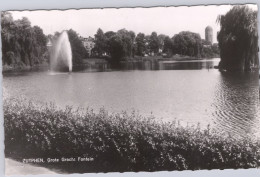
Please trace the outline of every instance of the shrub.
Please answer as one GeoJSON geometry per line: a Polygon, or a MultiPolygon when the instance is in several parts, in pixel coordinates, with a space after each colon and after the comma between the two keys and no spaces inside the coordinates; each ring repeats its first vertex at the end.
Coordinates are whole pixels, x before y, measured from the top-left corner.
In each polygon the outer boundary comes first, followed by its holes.
{"type": "Polygon", "coordinates": [[[130,114],[123,112],[119,114],[108,114],[103,107],[98,113],[94,113],[92,109],[75,109],[68,107],[61,109],[52,104],[40,105],[24,99],[6,99],[4,102],[5,150],[6,156],[18,159],[42,157],[46,158],[50,157],[54,158],[69,157],[90,157],[95,160],[85,165],[69,166],[63,167],[65,171],[71,170],[77,172],[95,172],[128,171],[149,171],[172,170],[192,170],[203,169],[246,168],[259,167],[260,161],[260,147],[259,142],[248,139],[242,139],[238,141],[229,136],[221,135],[211,129],[203,130],[198,127],[181,127],[176,121],[168,122],[157,121],[154,117],[143,117],[134,111],[130,114]]]}

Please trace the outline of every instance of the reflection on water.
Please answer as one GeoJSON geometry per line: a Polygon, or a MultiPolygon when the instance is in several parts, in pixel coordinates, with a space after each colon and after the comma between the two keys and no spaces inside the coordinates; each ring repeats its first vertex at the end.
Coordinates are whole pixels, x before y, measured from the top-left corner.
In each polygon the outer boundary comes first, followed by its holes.
{"type": "Polygon", "coordinates": [[[258,73],[222,73],[220,77],[219,76],[219,81],[215,90],[215,98],[213,102],[213,106],[217,109],[213,113],[215,126],[229,132],[244,134],[253,133],[258,133],[260,127],[259,112],[259,92],[258,73]]]}
{"type": "Polygon", "coordinates": [[[104,63],[98,63],[92,62],[94,63],[90,63],[86,65],[77,66],[73,66],[73,71],[82,72],[94,72],[109,71],[111,70],[110,64],[106,62],[104,63]]]}
{"type": "Polygon", "coordinates": [[[204,60],[200,60],[182,61],[153,61],[147,60],[149,61],[135,62],[122,62],[121,64],[121,68],[124,70],[183,70],[202,69],[210,69],[218,65],[219,61],[218,57],[217,59],[204,60]]]}
{"type": "MultiPolygon", "coordinates": [[[[219,61],[220,61],[219,58],[215,58],[217,59],[211,59],[180,61],[164,61],[158,60],[160,61],[154,60],[134,61],[121,62],[120,65],[120,69],[117,70],[188,70],[207,69],[211,69],[218,65],[219,61]]],[[[73,66],[73,71],[82,72],[96,72],[109,71],[113,70],[108,62],[93,62],[91,63],[86,64],[88,65],[77,66],[73,66]]]]}
{"type": "Polygon", "coordinates": [[[17,72],[15,74],[9,73],[4,74],[3,85],[4,95],[8,97],[17,97],[22,95],[38,102],[55,102],[58,106],[63,107],[67,105],[71,105],[83,107],[90,107],[97,111],[103,106],[110,112],[118,112],[125,110],[130,112],[134,109],[139,111],[142,115],[147,116],[153,115],[166,121],[179,120],[184,124],[196,124],[200,122],[201,126],[205,127],[209,124],[222,132],[226,132],[238,136],[244,136],[248,133],[253,133],[260,134],[259,115],[259,96],[258,73],[221,73],[212,67],[217,65],[219,60],[213,60],[188,61],[180,62],[157,62],[129,63],[125,64],[124,71],[113,71],[107,66],[101,65],[88,68],[82,72],[73,72],[70,74],[51,74],[48,72],[25,72],[19,75],[17,72]],[[95,71],[104,71],[108,70],[112,72],[92,72],[95,71]]]}

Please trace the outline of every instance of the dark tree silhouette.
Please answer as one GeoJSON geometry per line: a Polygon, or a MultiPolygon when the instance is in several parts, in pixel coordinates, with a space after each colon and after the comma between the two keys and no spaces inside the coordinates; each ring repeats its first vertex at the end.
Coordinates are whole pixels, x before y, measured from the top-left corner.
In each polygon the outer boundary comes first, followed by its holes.
{"type": "Polygon", "coordinates": [[[71,29],[69,30],[68,31],[68,35],[71,46],[72,54],[72,58],[73,64],[78,64],[82,63],[82,59],[83,59],[87,56],[87,52],[83,45],[82,41],[81,41],[79,36],[76,31],[75,31],[71,29]]]}
{"type": "Polygon", "coordinates": [[[12,14],[8,12],[1,12],[1,24],[2,28],[1,32],[2,46],[2,65],[12,65],[16,67],[31,66],[31,67],[42,62],[44,59],[44,54],[47,50],[46,45],[47,40],[41,28],[37,26],[32,27],[30,21],[25,16],[21,19],[17,20],[13,20],[12,14]]]}
{"type": "Polygon", "coordinates": [[[143,33],[138,33],[136,37],[136,55],[140,56],[144,56],[144,54],[146,49],[144,48],[146,48],[145,43],[145,34],[143,33]]]}
{"type": "Polygon", "coordinates": [[[201,38],[199,34],[187,31],[183,31],[178,34],[174,35],[173,39],[172,37],[174,48],[174,53],[184,55],[196,57],[200,57],[201,56],[202,42],[201,38]]]}
{"type": "Polygon", "coordinates": [[[225,70],[234,71],[238,70],[240,71],[251,70],[259,67],[258,54],[258,41],[257,18],[257,12],[252,10],[247,6],[235,6],[228,12],[224,15],[218,17],[217,21],[218,21],[221,27],[218,37],[220,52],[221,60],[219,64],[219,68],[225,70]]]}

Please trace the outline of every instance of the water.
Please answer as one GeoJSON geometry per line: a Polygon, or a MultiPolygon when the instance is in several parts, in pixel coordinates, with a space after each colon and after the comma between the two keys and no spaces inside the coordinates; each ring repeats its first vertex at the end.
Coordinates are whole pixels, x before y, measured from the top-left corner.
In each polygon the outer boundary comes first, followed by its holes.
{"type": "Polygon", "coordinates": [[[68,105],[93,108],[97,112],[102,106],[111,113],[116,112],[138,110],[141,115],[148,116],[152,115],[164,121],[178,120],[184,125],[196,125],[200,122],[201,127],[207,127],[208,124],[221,132],[225,132],[235,136],[245,136],[248,134],[260,134],[259,97],[258,73],[222,73],[215,69],[211,69],[217,64],[219,60],[211,60],[171,63],[164,62],[156,66],[145,64],[135,63],[137,67],[131,66],[126,66],[125,70],[106,72],[74,72],[69,74],[65,73],[40,72],[9,73],[4,75],[3,83],[4,95],[8,97],[16,97],[22,95],[41,103],[52,101],[62,108],[68,105]]]}
{"type": "Polygon", "coordinates": [[[67,70],[70,72],[72,71],[72,55],[71,46],[69,40],[68,35],[66,31],[63,31],[55,43],[53,47],[53,49],[51,53],[51,60],[50,58],[51,64],[51,69],[52,71],[67,70]]]}

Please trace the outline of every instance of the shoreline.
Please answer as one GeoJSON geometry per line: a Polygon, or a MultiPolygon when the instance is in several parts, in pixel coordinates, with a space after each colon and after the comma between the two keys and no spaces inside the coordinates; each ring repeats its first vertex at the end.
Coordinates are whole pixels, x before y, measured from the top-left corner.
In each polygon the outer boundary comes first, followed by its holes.
{"type": "MultiPolygon", "coordinates": [[[[170,57],[156,56],[150,56],[144,57],[136,56],[132,58],[126,58],[125,60],[121,60],[120,63],[124,63],[143,62],[149,61],[152,62],[190,62],[195,61],[193,62],[200,61],[204,61],[203,60],[207,61],[216,59],[216,57],[212,58],[198,58],[194,57],[184,56],[177,55],[177,56],[170,57]]],[[[6,65],[2,66],[2,73],[16,72],[20,72],[33,71],[49,70],[50,67],[48,63],[37,64],[39,65],[29,66],[14,66],[6,65]]],[[[72,67],[79,67],[77,68],[85,67],[89,67],[93,65],[106,65],[106,67],[110,66],[112,64],[108,61],[112,59],[98,58],[93,57],[91,58],[87,58],[83,59],[81,64],[76,64],[72,67]]],[[[117,69],[119,68],[114,68],[117,69]]]]}

